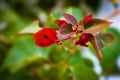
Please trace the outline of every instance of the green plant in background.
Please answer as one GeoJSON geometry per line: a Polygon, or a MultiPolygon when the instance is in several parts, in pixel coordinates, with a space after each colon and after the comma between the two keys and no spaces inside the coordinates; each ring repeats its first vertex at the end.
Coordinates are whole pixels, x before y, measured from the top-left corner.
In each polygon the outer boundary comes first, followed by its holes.
{"type": "MultiPolygon", "coordinates": [[[[80,32],[75,31],[75,34],[71,36],[71,34],[69,40],[62,41],[62,45],[59,45],[53,44],[50,46],[45,48],[39,47],[37,47],[34,43],[34,36],[27,32],[36,32],[40,29],[42,30],[42,26],[41,28],[38,27],[38,22],[34,24],[28,26],[28,24],[37,19],[36,12],[39,8],[39,6],[41,5],[32,7],[33,6],[27,6],[25,5],[29,5],[25,1],[21,0],[23,1],[15,1],[18,3],[22,3],[18,5],[23,5],[27,7],[24,8],[19,11],[18,8],[15,8],[14,0],[13,2],[9,1],[8,0],[8,4],[10,2],[9,7],[12,3],[13,5],[10,7],[6,9],[8,10],[2,11],[1,17],[0,19],[4,21],[2,22],[8,25],[8,26],[0,31],[0,56],[1,54],[0,61],[0,79],[3,80],[99,80],[99,75],[96,74],[93,69],[94,68],[93,63],[92,61],[86,58],[85,58],[81,55],[82,53],[81,48],[75,44],[74,43],[74,37],[76,36],[78,37],[77,41],[80,41],[80,36],[89,30],[94,32],[96,28],[93,26],[97,26],[98,29],[102,25],[103,25],[104,28],[101,28],[101,30],[107,27],[108,27],[109,23],[109,22],[103,20],[102,22],[100,21],[96,21],[91,24],[89,24],[88,25],[87,20],[84,20],[84,16],[85,16],[79,8],[73,8],[75,7],[68,8],[64,8],[63,11],[69,15],[69,14],[75,17],[78,25],[82,27],[78,29],[80,32]],[[83,27],[82,22],[86,23],[83,27]],[[24,32],[18,33],[18,32],[22,30],[24,32]],[[99,24],[97,24],[101,22],[103,24],[99,24]]],[[[96,36],[95,35],[95,33],[90,32],[88,33],[92,33],[87,38],[88,41],[84,41],[84,38],[83,41],[84,43],[90,41],[88,38],[92,35],[94,35],[97,42],[95,44],[95,41],[92,42],[93,46],[92,47],[90,43],[86,44],[86,45],[90,46],[90,50],[94,53],[96,53],[97,49],[102,49],[100,48],[106,45],[102,43],[98,40],[104,40],[108,44],[115,35],[116,41],[102,50],[100,50],[100,52],[102,51],[103,58],[104,59],[100,62],[103,69],[103,71],[102,75],[119,74],[119,70],[116,66],[116,60],[119,55],[119,32],[114,29],[110,28],[105,31],[106,32],[111,34],[106,34],[100,33],[100,34],[96,36]],[[94,48],[96,47],[101,47],[99,48],[94,48]],[[111,35],[112,33],[113,35],[112,37],[111,35]],[[110,37],[110,41],[108,41],[109,39],[110,37]]],[[[63,19],[61,12],[56,12],[58,13],[49,14],[51,15],[47,14],[47,19],[44,24],[45,26],[43,29],[48,27],[53,28],[58,31],[62,31],[62,35],[67,33],[63,31],[69,30],[68,32],[73,32],[74,34],[74,24],[75,23],[71,23],[71,25],[66,27],[66,26],[62,28],[58,26],[57,21],[63,19]]],[[[41,4],[43,10],[48,13],[52,10],[51,9],[43,7],[45,6],[41,4]]],[[[65,23],[69,24],[70,20],[66,20],[62,22],[65,23]]],[[[33,0],[29,0],[32,5],[35,2],[31,2],[33,0]]],[[[59,38],[60,42],[56,44],[61,44],[61,38],[59,38]]],[[[89,22],[91,18],[87,18],[89,22]]],[[[76,20],[74,18],[73,22],[76,20]]],[[[82,0],[78,0],[79,2],[82,0]]],[[[69,6],[71,5],[73,4],[69,4],[69,6]]],[[[80,42],[79,45],[81,45],[80,42]]],[[[94,17],[93,20],[94,22],[94,17]]]]}

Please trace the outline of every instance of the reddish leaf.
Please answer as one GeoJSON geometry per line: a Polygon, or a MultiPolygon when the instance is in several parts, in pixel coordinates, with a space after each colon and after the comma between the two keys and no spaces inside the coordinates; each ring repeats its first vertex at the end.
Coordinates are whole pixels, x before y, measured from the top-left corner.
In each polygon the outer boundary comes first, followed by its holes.
{"type": "Polygon", "coordinates": [[[76,33],[75,31],[74,33],[73,26],[70,24],[63,24],[61,28],[60,27],[60,31],[57,31],[58,40],[64,40],[69,39],[72,35],[76,33]]]}
{"type": "Polygon", "coordinates": [[[66,34],[60,34],[59,30],[58,32],[57,30],[57,36],[59,41],[63,41],[71,38],[74,33],[75,35],[75,32],[73,32],[66,34]]]}
{"type": "Polygon", "coordinates": [[[84,30],[85,28],[84,32],[89,33],[93,33],[100,32],[102,30],[106,29],[108,27],[110,27],[108,26],[112,23],[105,20],[99,19],[94,19],[96,18],[88,20],[84,26],[84,30]]]}
{"type": "Polygon", "coordinates": [[[98,56],[99,60],[102,60],[102,56],[101,52],[102,48],[108,45],[114,41],[115,40],[114,36],[108,33],[99,33],[94,36],[92,36],[90,41],[92,44],[98,56]]]}
{"type": "Polygon", "coordinates": [[[83,19],[83,24],[86,24],[87,21],[91,19],[92,19],[92,14],[91,14],[87,16],[83,19]]]}
{"type": "Polygon", "coordinates": [[[67,21],[71,24],[74,25],[75,29],[77,25],[77,19],[73,16],[69,14],[65,13],[62,14],[67,21]]]}
{"type": "Polygon", "coordinates": [[[92,36],[90,41],[94,48],[97,54],[99,60],[101,61],[102,59],[102,54],[98,44],[96,38],[93,36],[92,36]]]}
{"type": "Polygon", "coordinates": [[[60,29],[60,34],[68,34],[74,31],[73,28],[74,27],[70,24],[63,24],[61,28],[60,29]]]}
{"type": "Polygon", "coordinates": [[[100,50],[104,47],[108,45],[114,41],[115,40],[114,36],[109,33],[98,33],[100,34],[96,34],[95,37],[96,39],[100,50]]]}

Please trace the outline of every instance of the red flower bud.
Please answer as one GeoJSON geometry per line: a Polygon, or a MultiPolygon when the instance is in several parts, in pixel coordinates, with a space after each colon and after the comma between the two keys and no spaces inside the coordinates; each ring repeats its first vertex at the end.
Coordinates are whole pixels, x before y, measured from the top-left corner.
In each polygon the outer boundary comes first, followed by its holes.
{"type": "Polygon", "coordinates": [[[84,16],[83,23],[85,25],[87,21],[92,19],[92,14],[89,15],[85,17],[84,16]]]}
{"type": "Polygon", "coordinates": [[[64,20],[56,20],[57,25],[60,27],[64,24],[66,24],[68,23],[64,20]]]}
{"type": "Polygon", "coordinates": [[[52,44],[57,42],[57,35],[56,37],[57,34],[55,29],[51,28],[44,28],[34,34],[35,44],[38,46],[43,47],[47,47],[51,45],[52,45],[52,44]]]}
{"type": "Polygon", "coordinates": [[[80,37],[80,39],[74,43],[77,45],[79,45],[83,46],[88,47],[88,45],[86,43],[90,41],[92,34],[90,33],[83,33],[80,37]]]}

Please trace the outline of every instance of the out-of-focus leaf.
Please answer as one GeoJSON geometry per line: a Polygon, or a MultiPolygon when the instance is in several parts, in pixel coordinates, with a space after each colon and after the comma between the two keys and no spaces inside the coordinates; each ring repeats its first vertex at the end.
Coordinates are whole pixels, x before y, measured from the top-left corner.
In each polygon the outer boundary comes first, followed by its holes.
{"type": "Polygon", "coordinates": [[[109,28],[109,26],[111,23],[105,20],[99,19],[94,19],[96,18],[89,20],[88,20],[84,26],[85,29],[84,32],[89,33],[93,33],[100,32],[102,30],[106,29],[108,26],[109,28]]]}
{"type": "MultiPolygon", "coordinates": [[[[72,76],[68,74],[70,74],[70,71],[69,71],[67,66],[62,66],[51,68],[49,69],[45,68],[45,66],[41,67],[40,68],[38,71],[38,74],[40,78],[40,79],[45,80],[72,80],[71,77],[72,76]]],[[[46,65],[47,68],[49,65],[46,65]]]]}
{"type": "Polygon", "coordinates": [[[47,20],[45,24],[45,27],[53,27],[51,28],[59,29],[58,25],[56,23],[53,15],[49,15],[47,20]]]}
{"type": "MultiPolygon", "coordinates": [[[[78,51],[75,51],[75,53],[69,61],[69,62],[65,64],[67,65],[63,65],[56,67],[50,68],[48,63],[48,65],[46,65],[42,66],[44,67],[40,67],[39,72],[39,76],[43,79],[59,80],[73,80],[73,78],[72,74],[69,69],[69,65],[71,65],[76,62],[77,63],[79,64],[81,61],[81,59],[80,50],[76,50],[78,51]]],[[[64,42],[64,44],[60,46],[59,45],[56,49],[52,49],[56,52],[55,53],[51,53],[51,57],[50,55],[51,58],[50,58],[54,65],[55,62],[56,64],[61,62],[65,60],[69,55],[69,51],[64,50],[64,46],[71,48],[74,46],[71,44],[68,43],[70,42],[64,42]]]]}
{"type": "Polygon", "coordinates": [[[65,13],[62,14],[65,19],[71,24],[75,26],[77,26],[77,21],[75,17],[69,14],[65,13]]]}
{"type": "Polygon", "coordinates": [[[102,53],[101,52],[102,48],[108,45],[114,41],[115,40],[114,36],[109,33],[98,33],[93,37],[91,38],[91,42],[98,56],[99,60],[103,59],[102,58],[102,53]]]}
{"type": "Polygon", "coordinates": [[[18,34],[21,33],[19,34],[30,33],[35,33],[40,30],[39,23],[39,21],[37,20],[27,26],[21,30],[18,34]]]}
{"type": "Polygon", "coordinates": [[[94,64],[90,59],[86,58],[84,58],[83,61],[84,64],[88,67],[92,69],[94,69],[94,64]]]}
{"type": "Polygon", "coordinates": [[[99,78],[97,74],[90,68],[86,66],[82,63],[78,63],[80,64],[72,64],[70,67],[70,69],[74,79],[77,80],[99,80],[99,78]]]}
{"type": "Polygon", "coordinates": [[[3,80],[32,80],[29,74],[28,70],[24,69],[22,70],[21,70],[18,72],[14,74],[12,74],[7,70],[3,70],[5,71],[0,72],[0,79],[3,80]]]}
{"type": "MultiPolygon", "coordinates": [[[[79,21],[83,18],[84,14],[82,13],[83,12],[78,9],[79,8],[72,7],[67,7],[69,8],[65,8],[62,10],[66,13],[70,14],[76,18],[77,20],[78,21],[79,21]]],[[[63,17],[61,13],[59,12],[57,13],[55,13],[54,16],[56,19],[61,19],[59,18],[63,17]]]]}
{"type": "Polygon", "coordinates": [[[78,8],[73,7],[72,14],[77,20],[79,22],[84,16],[83,12],[78,8]]]}
{"type": "Polygon", "coordinates": [[[119,71],[116,64],[116,61],[120,53],[120,44],[119,46],[120,42],[120,34],[116,29],[110,28],[106,30],[108,31],[107,32],[111,33],[115,38],[114,44],[113,42],[111,45],[110,45],[106,47],[105,46],[102,52],[103,56],[103,61],[101,63],[103,70],[103,74],[106,75],[113,74],[117,74],[119,71]]]}
{"type": "Polygon", "coordinates": [[[70,48],[70,49],[73,48],[73,44],[74,45],[71,40],[67,40],[69,41],[65,41],[61,44],[63,45],[60,45],[53,49],[54,53],[51,53],[49,57],[54,61],[52,62],[56,61],[54,62],[60,62],[64,60],[68,57],[69,53],[69,52],[65,50],[65,47],[70,48]],[[71,44],[70,45],[70,43],[71,43],[71,44]]]}
{"type": "Polygon", "coordinates": [[[26,19],[27,18],[22,18],[15,13],[12,9],[7,9],[6,11],[2,12],[1,13],[1,17],[2,21],[6,22],[6,26],[7,26],[1,33],[5,35],[10,36],[17,33],[18,32],[23,28],[27,26],[32,20],[26,19]]]}
{"type": "Polygon", "coordinates": [[[114,41],[115,41],[115,38],[112,34],[108,33],[99,33],[95,35],[96,40],[98,44],[100,50],[104,47],[110,44],[114,41]]]}
{"type": "Polygon", "coordinates": [[[69,61],[69,65],[71,65],[75,63],[78,64],[82,62],[83,58],[81,55],[81,51],[78,47],[74,54],[69,61]]]}
{"type": "MultiPolygon", "coordinates": [[[[120,35],[118,31],[116,29],[112,28],[109,28],[105,31],[111,34],[115,37],[115,41],[108,46],[105,46],[102,51],[102,55],[103,57],[102,58],[101,65],[103,69],[102,75],[103,74],[104,75],[117,74],[119,70],[118,69],[116,63],[116,61],[120,53],[119,54],[120,50],[119,52],[120,46],[119,47],[120,41],[120,35]]],[[[95,54],[96,53],[94,48],[90,46],[90,48],[91,52],[95,54]]]]}
{"type": "Polygon", "coordinates": [[[10,50],[8,54],[5,59],[3,66],[4,68],[8,68],[11,72],[15,72],[26,66],[35,61],[39,59],[47,59],[48,57],[48,53],[49,55],[50,49],[52,47],[46,48],[40,48],[35,45],[33,39],[33,37],[29,36],[23,36],[25,37],[21,37],[14,39],[13,40],[13,46],[10,50]]]}

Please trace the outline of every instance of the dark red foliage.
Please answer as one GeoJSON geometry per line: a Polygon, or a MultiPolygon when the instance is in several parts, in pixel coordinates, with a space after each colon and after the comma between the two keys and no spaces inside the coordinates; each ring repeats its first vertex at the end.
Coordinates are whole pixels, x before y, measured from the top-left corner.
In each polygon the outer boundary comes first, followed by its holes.
{"type": "Polygon", "coordinates": [[[88,47],[88,45],[86,43],[90,41],[92,34],[90,33],[83,33],[80,37],[78,41],[75,42],[76,45],[80,45],[83,46],[88,47]]]}
{"type": "Polygon", "coordinates": [[[51,28],[44,28],[34,34],[35,44],[38,46],[43,47],[47,47],[53,44],[53,43],[57,43],[57,35],[56,37],[57,34],[55,29],[51,28]]]}

